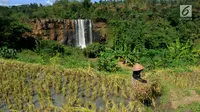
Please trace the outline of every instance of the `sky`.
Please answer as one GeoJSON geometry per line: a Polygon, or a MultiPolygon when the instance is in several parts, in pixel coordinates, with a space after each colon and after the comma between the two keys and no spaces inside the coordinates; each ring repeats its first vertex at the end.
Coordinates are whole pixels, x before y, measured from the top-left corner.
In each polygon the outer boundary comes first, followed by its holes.
{"type": "MultiPolygon", "coordinates": [[[[44,5],[51,5],[56,1],[54,0],[0,0],[0,5],[8,6],[17,5],[28,4],[32,3],[36,3],[40,4],[40,3],[44,5]]],[[[97,1],[99,0],[91,0],[92,2],[97,1]]]]}

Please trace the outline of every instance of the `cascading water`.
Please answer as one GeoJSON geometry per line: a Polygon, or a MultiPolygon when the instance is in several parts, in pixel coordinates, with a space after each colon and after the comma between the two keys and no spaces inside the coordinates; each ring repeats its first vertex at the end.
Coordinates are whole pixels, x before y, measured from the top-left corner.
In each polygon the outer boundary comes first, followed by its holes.
{"type": "Polygon", "coordinates": [[[85,21],[81,19],[79,19],[78,22],[78,33],[79,45],[78,46],[82,47],[80,48],[85,48],[86,46],[85,32],[85,27],[84,23],[85,21]]]}
{"type": "Polygon", "coordinates": [[[92,42],[93,37],[92,36],[92,22],[91,20],[77,19],[79,20],[75,20],[74,25],[75,23],[74,27],[75,25],[75,30],[74,34],[75,38],[74,37],[75,41],[76,46],[83,48],[85,48],[87,44],[91,44],[92,42]]]}
{"type": "Polygon", "coordinates": [[[76,19],[74,25],[75,23],[75,33],[74,31],[75,35],[75,43],[76,41],[75,45],[76,44],[75,46],[79,46],[79,33],[78,35],[79,30],[78,25],[78,21],[76,19]]]}
{"type": "Polygon", "coordinates": [[[90,19],[89,21],[89,35],[90,33],[89,37],[90,35],[90,39],[89,43],[92,44],[92,23],[90,19]]]}

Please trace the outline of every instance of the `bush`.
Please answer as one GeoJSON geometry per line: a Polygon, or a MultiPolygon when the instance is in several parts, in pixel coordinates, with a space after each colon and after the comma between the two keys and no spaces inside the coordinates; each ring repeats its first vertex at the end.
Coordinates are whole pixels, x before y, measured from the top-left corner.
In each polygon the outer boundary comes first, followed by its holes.
{"type": "Polygon", "coordinates": [[[88,57],[89,58],[94,58],[100,56],[100,52],[105,51],[105,45],[104,44],[96,43],[92,43],[94,44],[89,44],[84,50],[84,55],[88,57]]]}
{"type": "Polygon", "coordinates": [[[62,57],[59,63],[61,65],[68,68],[87,68],[89,64],[87,58],[83,57],[85,56],[75,55],[72,55],[68,56],[62,57]]]}
{"type": "Polygon", "coordinates": [[[64,54],[65,50],[66,50],[64,45],[61,44],[55,41],[49,40],[41,40],[41,42],[40,40],[38,44],[37,42],[36,51],[37,52],[40,54],[44,54],[45,53],[49,55],[51,57],[55,56],[57,52],[63,54],[64,54]]]}
{"type": "Polygon", "coordinates": [[[7,58],[16,58],[17,50],[6,47],[2,47],[1,49],[0,47],[0,57],[7,58]]]}
{"type": "Polygon", "coordinates": [[[168,56],[168,51],[165,49],[149,49],[147,50],[143,50],[145,51],[141,52],[139,57],[140,57],[138,60],[138,62],[144,64],[147,70],[148,69],[155,69],[157,67],[164,67],[168,66],[169,63],[167,63],[171,61],[167,59],[166,56],[167,54],[168,56]]]}
{"type": "Polygon", "coordinates": [[[31,63],[44,63],[44,62],[41,56],[34,52],[30,50],[23,50],[23,51],[17,54],[17,60],[26,62],[31,63]]]}
{"type": "Polygon", "coordinates": [[[129,66],[133,66],[134,63],[138,61],[139,57],[139,56],[141,53],[136,49],[135,49],[131,52],[126,50],[126,51],[121,50],[117,50],[115,51],[115,55],[116,57],[120,57],[123,61],[124,64],[128,64],[129,66]]]}
{"type": "Polygon", "coordinates": [[[114,56],[113,50],[106,50],[105,52],[101,52],[100,59],[99,57],[98,64],[98,69],[101,70],[111,72],[115,72],[119,70],[119,68],[117,64],[117,63],[119,60],[120,59],[115,59],[115,54],[114,56]]]}

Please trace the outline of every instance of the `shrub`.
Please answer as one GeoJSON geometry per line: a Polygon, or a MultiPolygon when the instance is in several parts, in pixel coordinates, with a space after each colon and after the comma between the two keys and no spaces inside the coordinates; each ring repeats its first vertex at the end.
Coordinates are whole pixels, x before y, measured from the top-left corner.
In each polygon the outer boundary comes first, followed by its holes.
{"type": "Polygon", "coordinates": [[[110,49],[108,50],[104,51],[106,52],[101,52],[100,57],[98,61],[98,69],[101,70],[111,72],[115,72],[119,70],[119,68],[117,64],[117,63],[119,60],[120,59],[116,59],[114,53],[112,52],[114,51],[110,49]]]}
{"type": "Polygon", "coordinates": [[[17,54],[17,60],[26,62],[31,63],[44,63],[44,62],[41,56],[34,52],[30,50],[23,50],[23,51],[17,54]]]}
{"type": "Polygon", "coordinates": [[[141,52],[139,57],[140,57],[138,60],[138,62],[144,64],[147,69],[155,69],[157,67],[164,67],[168,66],[168,62],[169,62],[171,61],[165,58],[168,53],[169,52],[165,49],[155,49],[157,50],[153,49],[149,49],[147,50],[143,50],[145,51],[141,52]]]}
{"type": "Polygon", "coordinates": [[[65,48],[65,46],[55,41],[49,40],[42,40],[38,42],[36,47],[36,51],[41,54],[45,53],[52,57],[55,56],[57,52],[63,54],[64,54],[65,50],[64,46],[65,48]]]}
{"type": "Polygon", "coordinates": [[[135,63],[133,62],[137,62],[139,58],[140,53],[141,54],[135,47],[132,52],[125,50],[126,51],[121,50],[117,50],[115,51],[115,55],[116,57],[120,57],[123,61],[124,64],[129,64],[127,65],[131,66],[135,63]]]}
{"type": "Polygon", "coordinates": [[[0,47],[0,57],[7,58],[16,58],[17,50],[6,47],[2,47],[1,49],[0,47]]]}
{"type": "Polygon", "coordinates": [[[83,57],[85,56],[75,55],[69,55],[71,56],[66,56],[61,58],[59,64],[65,67],[70,68],[87,68],[89,64],[87,58],[83,57]]]}
{"type": "Polygon", "coordinates": [[[90,58],[94,58],[99,56],[100,54],[100,52],[105,51],[105,45],[104,44],[96,43],[92,43],[94,44],[89,44],[84,50],[84,55],[90,58]]]}

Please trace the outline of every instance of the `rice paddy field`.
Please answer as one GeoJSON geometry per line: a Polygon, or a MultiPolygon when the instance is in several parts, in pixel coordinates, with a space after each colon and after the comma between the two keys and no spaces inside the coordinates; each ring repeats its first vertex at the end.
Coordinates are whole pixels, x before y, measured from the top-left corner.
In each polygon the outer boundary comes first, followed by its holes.
{"type": "MultiPolygon", "coordinates": [[[[79,70],[69,70],[54,66],[44,66],[36,64],[28,64],[16,61],[0,60],[0,111],[4,112],[13,111],[28,111],[32,112],[36,111],[41,112],[58,112],[56,111],[63,112],[102,112],[106,111],[109,112],[140,112],[146,111],[146,107],[144,104],[146,100],[151,101],[160,92],[160,88],[157,83],[152,81],[151,83],[145,84],[136,81],[134,89],[131,84],[131,80],[130,76],[126,76],[102,75],[86,72],[79,70]]],[[[153,106],[150,103],[149,106],[153,106]]]]}
{"type": "Polygon", "coordinates": [[[192,67],[184,68],[178,72],[175,70],[171,70],[173,69],[155,71],[148,74],[149,78],[153,78],[151,79],[157,78],[158,80],[162,80],[162,83],[166,84],[167,82],[168,84],[168,85],[174,88],[178,88],[183,90],[186,89],[199,89],[200,91],[200,71],[199,66],[195,67],[192,67]]]}
{"type": "Polygon", "coordinates": [[[171,112],[187,112],[185,111],[192,112],[199,112],[200,110],[200,71],[199,66],[195,66],[197,67],[191,67],[179,69],[179,71],[176,70],[178,69],[164,69],[160,70],[152,71],[147,74],[149,79],[155,79],[160,80],[161,85],[162,89],[162,93],[161,97],[157,98],[159,99],[157,103],[159,104],[154,111],[171,112]]]}

